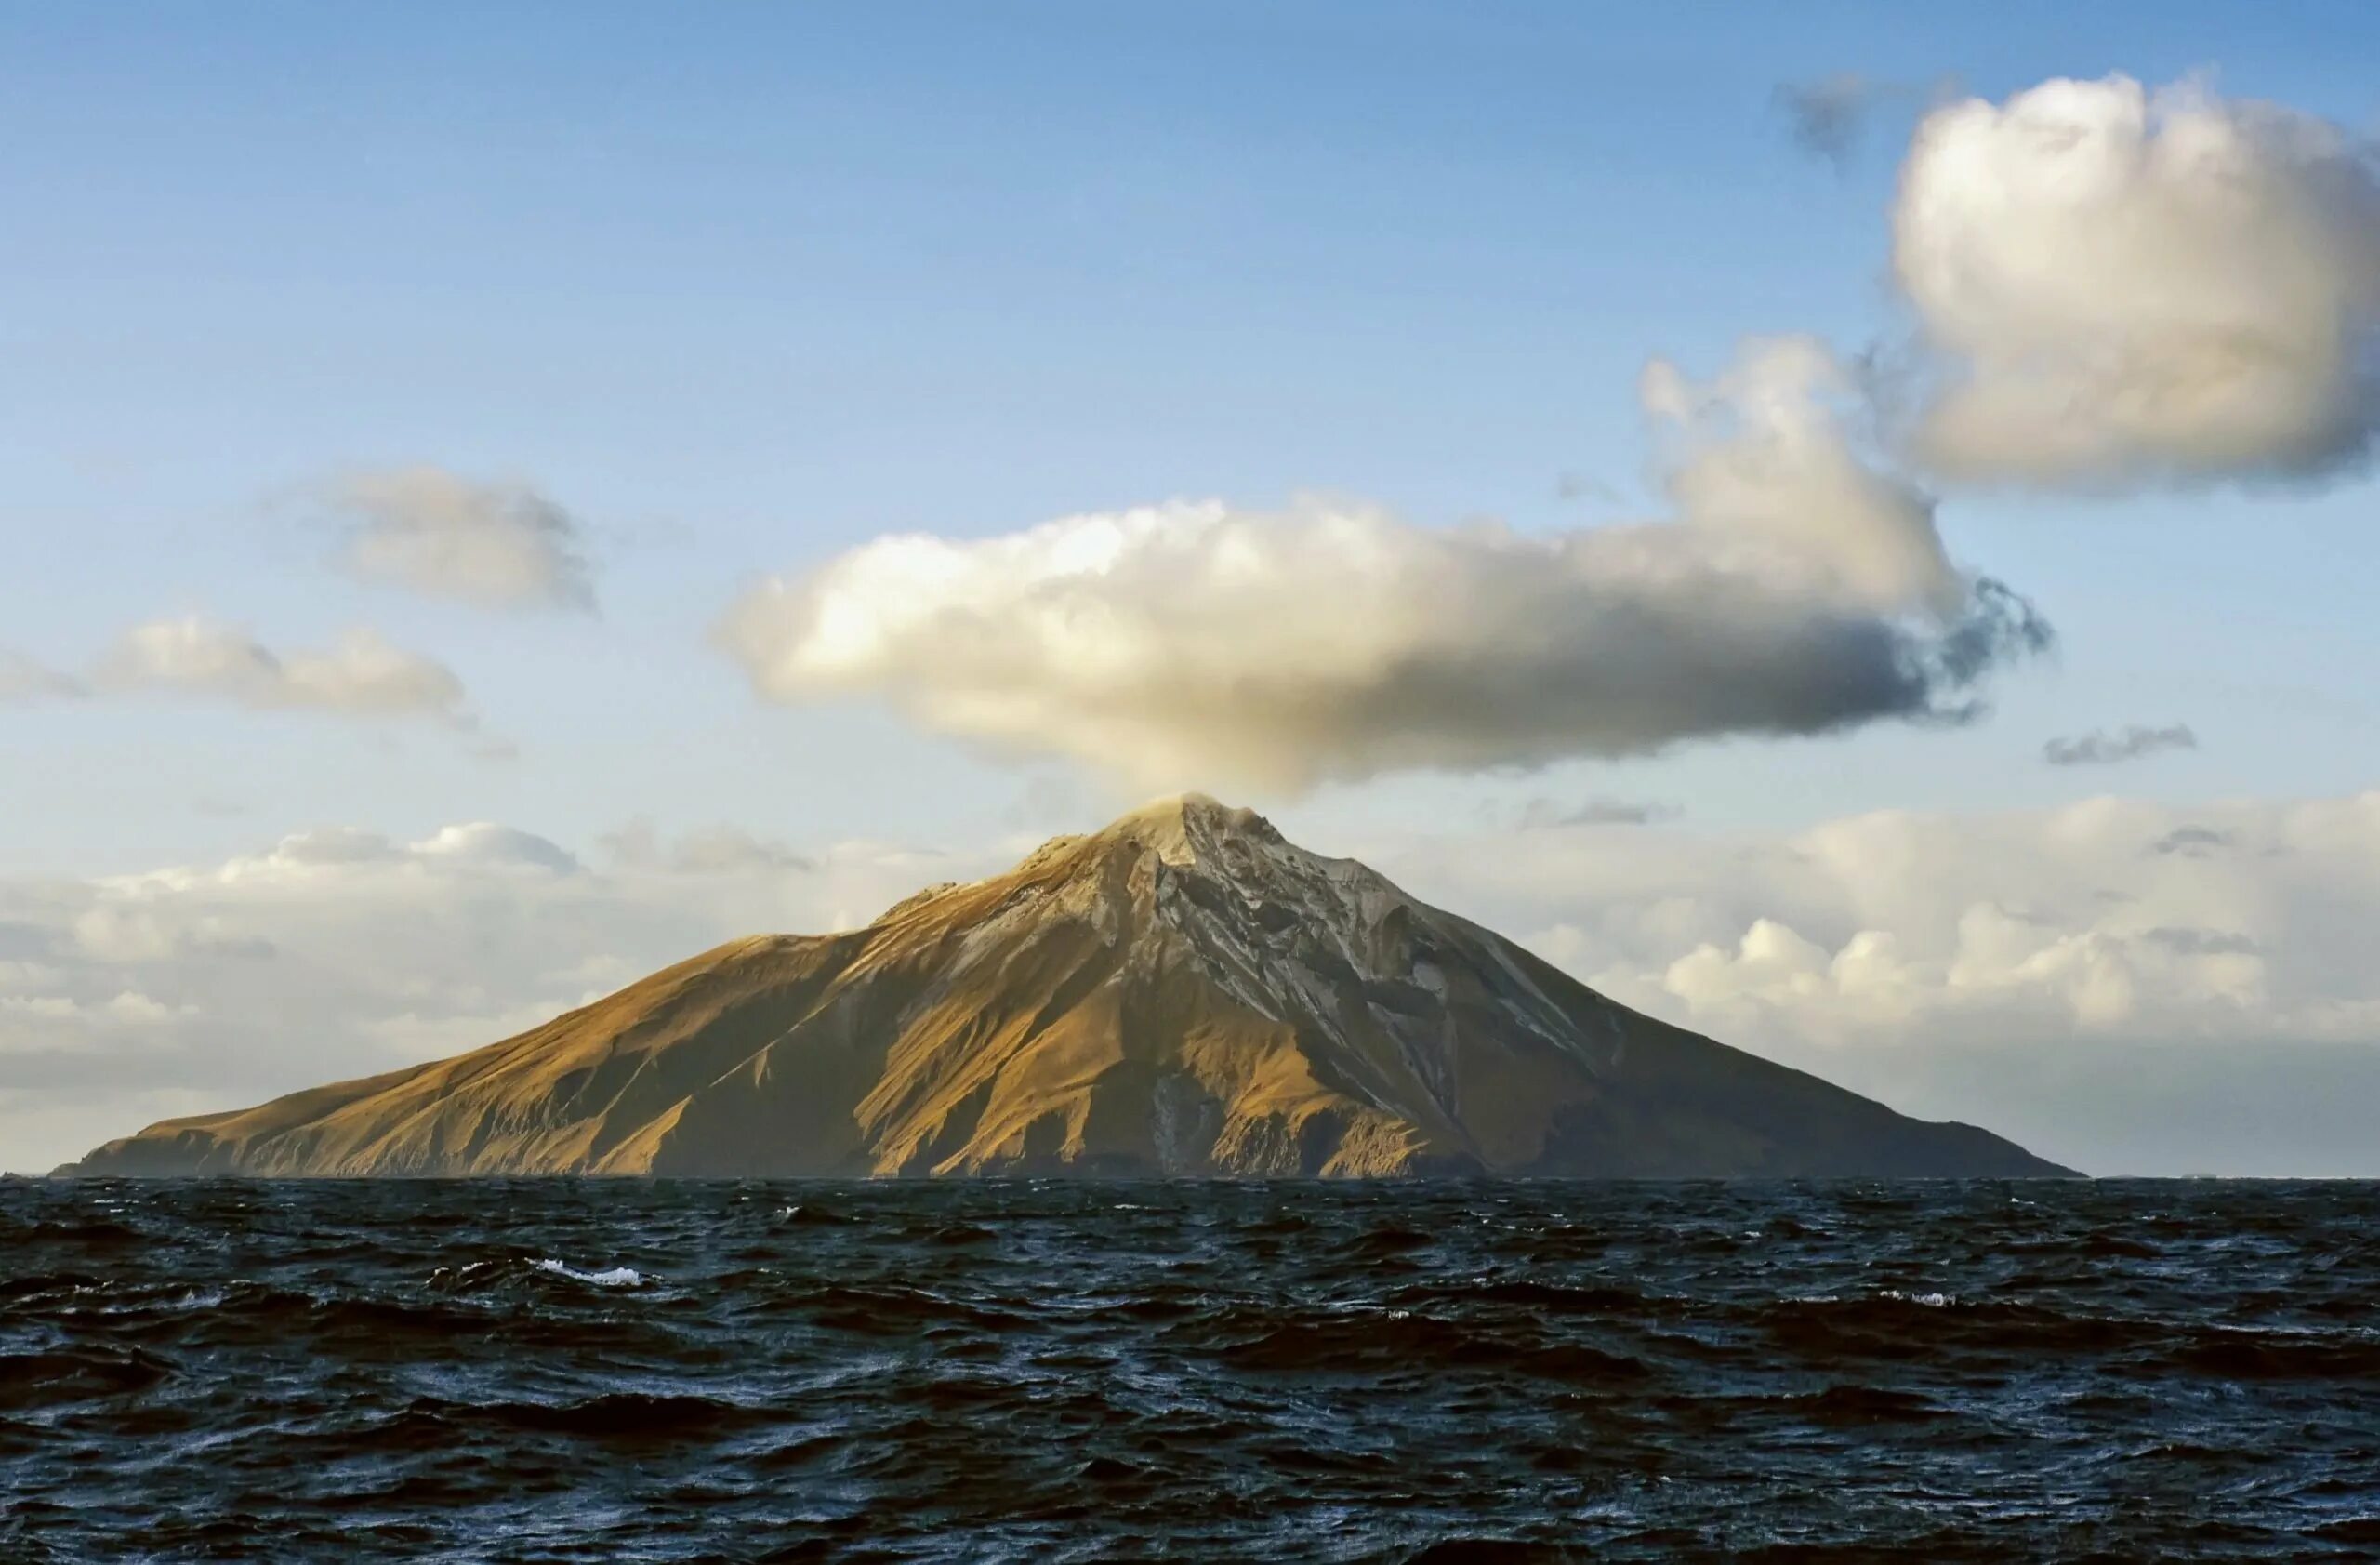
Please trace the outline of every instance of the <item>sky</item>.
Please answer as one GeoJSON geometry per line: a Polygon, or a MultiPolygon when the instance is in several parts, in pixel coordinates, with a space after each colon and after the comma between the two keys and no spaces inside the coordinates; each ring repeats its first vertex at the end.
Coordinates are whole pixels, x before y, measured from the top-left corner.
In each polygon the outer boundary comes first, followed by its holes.
{"type": "Polygon", "coordinates": [[[2380,1175],[2380,698],[2370,447],[2380,344],[2380,194],[2372,169],[2380,14],[2360,4],[2047,7],[1114,6],[0,7],[0,1168],[44,1169],[140,1125],[481,1044],[728,936],[858,924],[921,882],[985,872],[1163,790],[1204,789],[1524,942],[1618,999],[1931,1116],[1973,1119],[2091,1173],[2380,1175]]]}

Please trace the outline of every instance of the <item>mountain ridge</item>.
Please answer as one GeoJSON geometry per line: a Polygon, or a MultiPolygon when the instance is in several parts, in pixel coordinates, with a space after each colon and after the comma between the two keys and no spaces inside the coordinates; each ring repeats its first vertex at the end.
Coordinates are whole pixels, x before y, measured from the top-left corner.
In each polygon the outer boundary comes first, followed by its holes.
{"type": "Polygon", "coordinates": [[[862,929],[825,935],[760,935],[724,943],[525,1032],[456,1057],[290,1094],[245,1110],[166,1121],[100,1147],[61,1174],[317,1175],[595,1174],[964,1176],[1019,1174],[1378,1177],[1450,1173],[1642,1176],[2070,1174],[1976,1127],[1913,1121],[1844,1089],[1622,1008],[1489,930],[1413,898],[1369,867],[1298,848],[1260,816],[1192,793],[1152,802],[1091,833],[1051,839],[1003,875],[920,890],[862,929]]]}

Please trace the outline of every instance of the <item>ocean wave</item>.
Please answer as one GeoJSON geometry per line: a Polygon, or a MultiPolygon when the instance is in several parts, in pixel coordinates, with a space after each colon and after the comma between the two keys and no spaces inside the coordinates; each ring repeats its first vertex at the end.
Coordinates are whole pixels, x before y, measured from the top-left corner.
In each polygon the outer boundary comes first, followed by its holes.
{"type": "Polygon", "coordinates": [[[643,1286],[648,1279],[640,1271],[624,1266],[591,1271],[575,1269],[559,1259],[544,1258],[532,1263],[537,1270],[595,1287],[610,1289],[632,1289],[643,1286]]]}
{"type": "Polygon", "coordinates": [[[0,1558],[949,1559],[1875,1557],[1952,1559],[2337,1557],[2369,1549],[2358,1518],[2380,1485],[2369,1412],[2380,1390],[2380,1186],[2072,1185],[2030,1190],[2016,1211],[2003,1185],[1187,1185],[495,1182],[110,1185],[107,1214],[68,1186],[29,1181],[0,1191],[0,1558]]]}

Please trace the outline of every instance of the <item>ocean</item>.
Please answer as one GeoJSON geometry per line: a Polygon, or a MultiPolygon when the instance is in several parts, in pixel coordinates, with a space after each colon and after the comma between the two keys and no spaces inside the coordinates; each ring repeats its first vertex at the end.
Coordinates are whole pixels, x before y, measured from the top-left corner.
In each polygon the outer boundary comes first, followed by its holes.
{"type": "Polygon", "coordinates": [[[2380,1184],[2222,1182],[1419,1183],[16,1182],[0,1183],[0,1551],[6,1561],[417,1559],[529,1561],[1912,1558],[1959,1560],[2380,1558],[2380,1184]]]}

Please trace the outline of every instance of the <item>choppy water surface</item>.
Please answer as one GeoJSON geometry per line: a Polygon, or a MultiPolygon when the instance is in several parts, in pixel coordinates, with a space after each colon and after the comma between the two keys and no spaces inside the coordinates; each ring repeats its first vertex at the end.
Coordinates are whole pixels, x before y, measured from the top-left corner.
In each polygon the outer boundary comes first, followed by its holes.
{"type": "Polygon", "coordinates": [[[13,1183],[0,1186],[0,1558],[37,1560],[436,1558],[505,1560],[1606,1558],[1905,1551],[1927,1558],[2380,1557],[2380,1186],[2172,1183],[1473,1186],[13,1183]]]}

